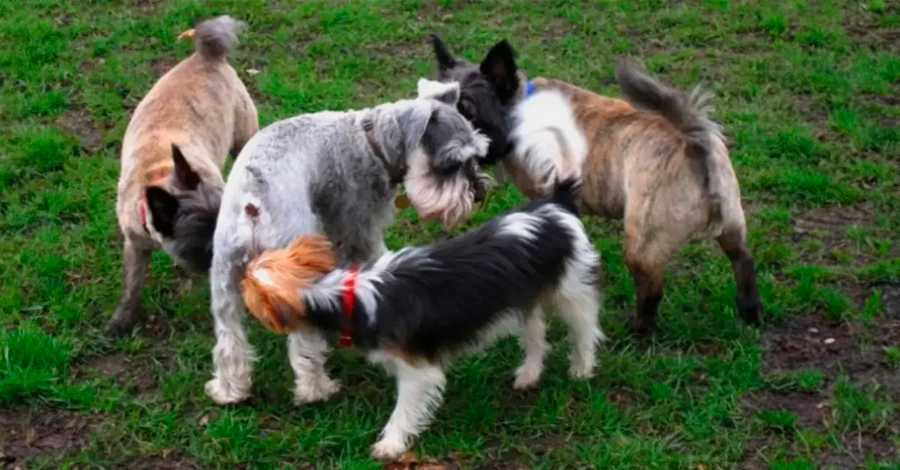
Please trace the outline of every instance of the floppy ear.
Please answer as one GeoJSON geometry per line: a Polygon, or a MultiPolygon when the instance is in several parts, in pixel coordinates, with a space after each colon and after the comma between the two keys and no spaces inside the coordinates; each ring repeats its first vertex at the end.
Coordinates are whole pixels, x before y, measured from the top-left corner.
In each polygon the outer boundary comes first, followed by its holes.
{"type": "Polygon", "coordinates": [[[517,67],[515,61],[514,52],[510,44],[504,39],[496,44],[488,53],[480,66],[480,71],[493,85],[496,93],[504,105],[515,96],[519,86],[517,72],[517,67]]]}
{"type": "Polygon", "coordinates": [[[438,70],[441,72],[452,68],[458,63],[452,56],[446,44],[436,33],[432,33],[431,37],[434,51],[438,66],[438,70]]]}
{"type": "Polygon", "coordinates": [[[398,113],[396,118],[399,127],[403,135],[405,148],[409,152],[419,144],[423,136],[435,110],[433,103],[427,100],[414,100],[412,105],[398,113]]]}
{"type": "Polygon", "coordinates": [[[182,189],[193,190],[200,184],[200,177],[190,166],[178,146],[172,143],[172,154],[174,162],[174,171],[176,184],[182,189]]]}
{"type": "Polygon", "coordinates": [[[438,100],[450,106],[455,107],[460,97],[460,88],[458,82],[453,82],[445,83],[429,80],[424,78],[420,78],[417,86],[418,98],[429,98],[438,100]]]}
{"type": "Polygon", "coordinates": [[[174,226],[175,218],[179,205],[177,198],[173,196],[163,189],[159,187],[150,187],[146,189],[146,196],[148,209],[152,217],[152,224],[155,229],[166,237],[172,237],[174,232],[174,226]]]}

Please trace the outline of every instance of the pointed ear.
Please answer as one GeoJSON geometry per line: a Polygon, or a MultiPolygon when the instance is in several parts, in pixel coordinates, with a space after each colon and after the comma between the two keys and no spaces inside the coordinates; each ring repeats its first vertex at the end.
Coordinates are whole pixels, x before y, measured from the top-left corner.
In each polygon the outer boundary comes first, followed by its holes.
{"type": "Polygon", "coordinates": [[[174,171],[176,184],[182,189],[193,190],[200,184],[200,177],[190,166],[178,146],[172,143],[172,154],[174,162],[174,171]]]}
{"type": "Polygon", "coordinates": [[[152,217],[152,224],[155,229],[163,235],[167,237],[172,237],[174,232],[174,226],[175,218],[179,205],[177,198],[173,196],[163,189],[159,187],[150,187],[146,189],[146,196],[148,209],[152,217]]]}
{"type": "Polygon", "coordinates": [[[515,96],[519,86],[517,72],[517,67],[515,61],[515,54],[510,44],[504,39],[491,48],[480,66],[480,71],[493,85],[498,96],[504,105],[515,96]]]}
{"type": "Polygon", "coordinates": [[[417,86],[418,98],[429,98],[438,100],[450,106],[455,107],[460,97],[460,88],[458,82],[453,82],[445,83],[429,80],[421,77],[417,86]]]}
{"type": "Polygon", "coordinates": [[[457,61],[452,56],[445,42],[434,32],[431,36],[434,51],[438,66],[438,71],[441,72],[452,68],[457,65],[457,61]]]}

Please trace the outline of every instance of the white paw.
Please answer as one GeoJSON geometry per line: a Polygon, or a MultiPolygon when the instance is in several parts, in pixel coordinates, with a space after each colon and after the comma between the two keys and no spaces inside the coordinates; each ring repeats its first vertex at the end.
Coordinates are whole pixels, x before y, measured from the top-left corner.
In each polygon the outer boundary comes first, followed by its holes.
{"type": "Polygon", "coordinates": [[[385,437],[373,445],[371,454],[374,459],[385,461],[391,461],[400,458],[407,449],[404,439],[398,438],[385,437]]]}
{"type": "Polygon", "coordinates": [[[535,386],[539,380],[541,374],[541,370],[536,370],[532,367],[530,368],[524,365],[518,368],[516,372],[516,376],[512,387],[517,390],[523,390],[531,388],[535,386]]]}
{"type": "Polygon", "coordinates": [[[306,379],[302,380],[297,380],[294,393],[294,402],[298,405],[313,403],[327,400],[340,391],[340,382],[323,375],[317,379],[311,380],[306,379]]]}
{"type": "Polygon", "coordinates": [[[577,380],[588,379],[594,376],[594,364],[572,364],[569,370],[570,377],[577,380]]]}
{"type": "Polygon", "coordinates": [[[242,384],[237,384],[231,383],[219,378],[214,378],[206,383],[205,388],[207,395],[213,399],[219,405],[228,405],[240,402],[249,397],[250,383],[242,384]]]}

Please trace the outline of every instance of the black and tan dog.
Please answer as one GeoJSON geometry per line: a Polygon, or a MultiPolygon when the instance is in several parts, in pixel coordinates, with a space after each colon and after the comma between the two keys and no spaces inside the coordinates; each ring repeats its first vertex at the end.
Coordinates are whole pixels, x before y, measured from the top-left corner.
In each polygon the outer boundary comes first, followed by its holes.
{"type": "Polygon", "coordinates": [[[117,189],[116,213],[124,239],[124,291],[117,310],[104,329],[107,334],[121,334],[130,331],[140,316],[141,295],[152,252],[162,248],[179,264],[193,271],[206,272],[211,264],[213,235],[224,186],[222,171],[228,153],[235,157],[258,129],[257,111],[246,88],[226,59],[243,24],[227,15],[200,23],[197,27],[181,35],[194,38],[196,52],[169,71],[157,82],[137,107],[125,133],[121,155],[121,171],[117,189]]]}
{"type": "Polygon", "coordinates": [[[457,108],[492,141],[485,163],[497,163],[515,185],[530,198],[546,197],[547,179],[554,176],[552,172],[534,170],[560,164],[561,154],[517,151],[518,128],[529,127],[533,136],[536,122],[543,122],[550,147],[577,147],[579,142],[569,143],[564,125],[547,120],[539,109],[527,110],[528,102],[542,93],[558,93],[568,102],[589,152],[584,162],[582,208],[585,213],[625,220],[626,263],[634,281],[638,310],[631,327],[645,333],[655,326],[658,305],[663,295],[663,271],[665,262],[690,240],[700,237],[714,237],[732,262],[737,284],[736,306],[741,317],[751,323],[760,323],[763,313],[752,256],[746,245],[746,226],[738,183],[720,127],[708,117],[710,97],[696,89],[689,94],[661,84],[629,60],[620,61],[615,74],[626,101],[602,96],[558,80],[536,78],[530,81],[517,69],[513,50],[506,40],[494,45],[480,65],[456,59],[437,35],[432,36],[438,67],[438,79],[443,82],[459,81],[462,93],[457,108]]]}

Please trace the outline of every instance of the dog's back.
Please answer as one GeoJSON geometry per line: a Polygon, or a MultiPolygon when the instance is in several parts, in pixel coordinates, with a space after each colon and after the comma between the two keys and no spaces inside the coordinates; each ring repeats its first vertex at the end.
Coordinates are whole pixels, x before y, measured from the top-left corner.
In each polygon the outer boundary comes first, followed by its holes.
{"type": "Polygon", "coordinates": [[[194,38],[196,52],[169,71],[154,85],[135,110],[123,140],[118,206],[117,210],[123,230],[138,232],[139,224],[135,203],[143,197],[143,190],[161,175],[170,174],[173,168],[172,145],[178,145],[192,169],[209,185],[221,189],[224,185],[221,170],[229,153],[243,146],[258,129],[257,112],[246,88],[226,60],[243,24],[228,16],[222,16],[199,24],[195,29],[194,38]]]}

